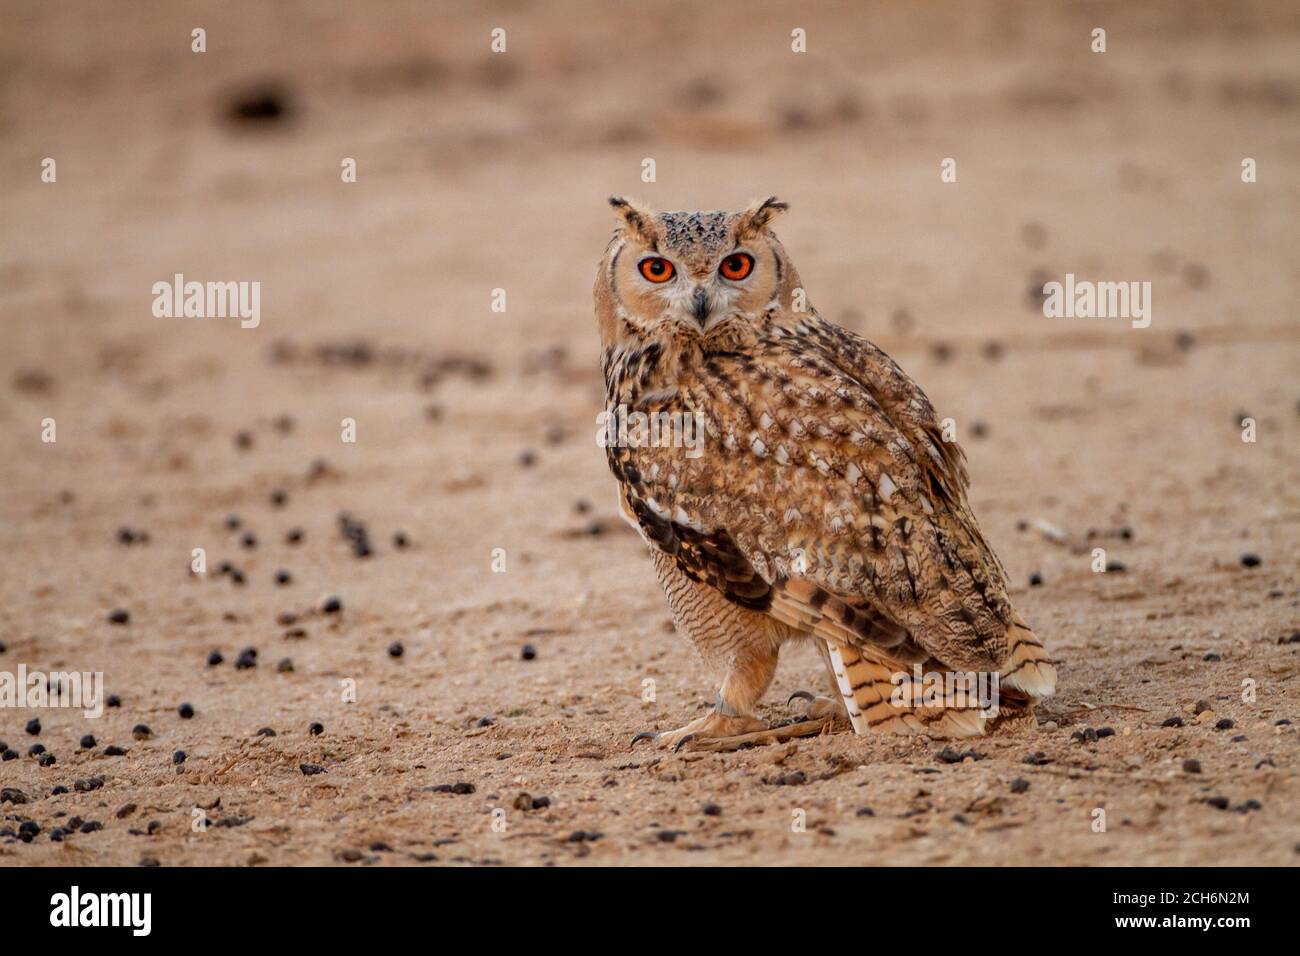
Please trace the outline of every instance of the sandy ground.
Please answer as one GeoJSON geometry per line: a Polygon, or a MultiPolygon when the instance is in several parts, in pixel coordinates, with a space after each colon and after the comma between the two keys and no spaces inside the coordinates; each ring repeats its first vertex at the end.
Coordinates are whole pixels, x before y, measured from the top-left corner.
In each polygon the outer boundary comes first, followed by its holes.
{"type": "MultiPolygon", "coordinates": [[[[0,669],[101,671],[120,704],[95,721],[65,709],[0,709],[0,738],[21,756],[0,764],[0,834],[34,820],[42,831],[30,844],[0,835],[0,865],[67,864],[1293,864],[1300,860],[1300,642],[1283,642],[1300,628],[1300,270],[1300,12],[1292,3],[803,5],[439,4],[34,4],[0,2],[0,434],[0,669]],[[1014,600],[1062,662],[1060,687],[1031,732],[961,743],[968,760],[945,763],[942,742],[835,734],[721,755],[628,748],[635,731],[679,726],[711,702],[713,690],[687,643],[673,633],[643,545],[616,517],[612,480],[593,438],[602,396],[589,287],[612,222],[603,198],[617,191],[665,208],[731,208],[773,192],[793,205],[779,229],[820,311],[890,350],[953,421],[971,462],[974,507],[1014,581],[1014,600]],[[1064,275],[1153,282],[1153,324],[1044,318],[1034,288],[1064,275]],[[151,285],[179,271],[189,278],[262,282],[262,323],[153,317],[151,285]],[[359,559],[339,530],[340,510],[366,526],[373,554],[359,559]],[[278,97],[279,119],[232,119],[232,102],[278,97]],[[1060,545],[1024,523],[1042,519],[1071,536],[1060,545]],[[1093,546],[1126,570],[1093,574],[1093,546]],[[51,841],[79,817],[103,828],[51,841]],[[1106,27],[1108,53],[1090,53],[1088,33],[1106,27]],[[957,159],[958,183],[939,182],[942,158],[957,159]],[[189,52],[193,27],[207,29],[208,53],[189,52]],[[792,28],[807,29],[808,54],[790,52],[792,28]],[[1242,157],[1257,159],[1259,182],[1240,181],[1242,157]],[[488,51],[495,26],[507,28],[507,53],[488,51]],[[189,573],[192,549],[206,549],[207,574],[189,573]],[[40,182],[42,158],[57,159],[57,183],[40,182]],[[1242,416],[1257,420],[1257,442],[1241,441],[1242,416]],[[341,182],[343,158],[357,159],[358,182],[341,182]],[[242,649],[256,648],[257,667],[235,669],[242,649]],[[342,419],[356,420],[357,442],[341,442],[342,419]]],[[[762,715],[782,722],[791,690],[821,684],[820,662],[807,650],[787,656],[762,715]]]]}

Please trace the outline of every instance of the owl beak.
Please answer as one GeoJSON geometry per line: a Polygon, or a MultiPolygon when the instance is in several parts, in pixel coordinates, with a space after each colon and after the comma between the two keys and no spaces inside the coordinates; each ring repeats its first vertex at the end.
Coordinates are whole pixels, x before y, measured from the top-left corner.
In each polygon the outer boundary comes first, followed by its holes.
{"type": "Polygon", "coordinates": [[[692,303],[693,307],[693,314],[700,327],[704,328],[708,319],[710,310],[707,293],[704,288],[700,287],[695,290],[692,303]]]}

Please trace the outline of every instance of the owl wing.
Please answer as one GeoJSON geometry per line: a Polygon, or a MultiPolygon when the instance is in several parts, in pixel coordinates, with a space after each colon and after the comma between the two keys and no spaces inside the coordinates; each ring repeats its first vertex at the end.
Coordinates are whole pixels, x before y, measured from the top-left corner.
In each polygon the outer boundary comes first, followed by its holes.
{"type": "Polygon", "coordinates": [[[611,449],[611,465],[624,482],[625,506],[652,546],[673,555],[682,569],[790,625],[845,645],[872,649],[900,663],[934,660],[955,669],[1005,672],[1016,665],[1012,652],[1023,643],[1042,648],[1016,615],[1007,597],[1004,571],[983,538],[967,503],[965,457],[955,442],[945,442],[934,409],[922,391],[888,356],[869,342],[813,316],[792,328],[773,327],[744,352],[710,354],[656,410],[705,415],[705,442],[694,459],[681,448],[639,447],[611,449]]]}

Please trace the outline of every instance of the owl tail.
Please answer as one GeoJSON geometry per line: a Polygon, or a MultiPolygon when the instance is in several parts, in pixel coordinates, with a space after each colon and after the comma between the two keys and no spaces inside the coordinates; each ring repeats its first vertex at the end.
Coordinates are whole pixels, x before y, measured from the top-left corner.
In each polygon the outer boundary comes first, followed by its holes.
{"type": "Polygon", "coordinates": [[[928,685],[916,680],[917,675],[896,664],[888,664],[868,658],[852,646],[826,641],[832,669],[844,701],[855,734],[862,735],[872,732],[927,735],[934,737],[962,737],[983,735],[986,721],[993,715],[980,701],[988,696],[953,687],[946,673],[931,674],[928,685]]]}
{"type": "Polygon", "coordinates": [[[1056,670],[1039,639],[1017,615],[1006,636],[1011,650],[1008,662],[999,675],[1001,685],[1005,688],[1028,695],[1030,702],[1047,697],[1054,693],[1056,681],[1056,670]]]}

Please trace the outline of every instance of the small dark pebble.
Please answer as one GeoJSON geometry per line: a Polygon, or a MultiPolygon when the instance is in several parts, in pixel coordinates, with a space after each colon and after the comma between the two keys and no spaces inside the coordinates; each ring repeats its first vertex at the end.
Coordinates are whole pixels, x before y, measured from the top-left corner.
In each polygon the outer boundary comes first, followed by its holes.
{"type": "Polygon", "coordinates": [[[247,431],[241,431],[235,434],[234,442],[238,450],[247,450],[251,448],[253,444],[253,435],[247,431]]]}
{"type": "Polygon", "coordinates": [[[1021,794],[1027,792],[1030,788],[1030,782],[1022,778],[1016,778],[1011,782],[1010,787],[1011,792],[1015,794],[1021,794]]]}
{"type": "Polygon", "coordinates": [[[1173,716],[1162,722],[1162,727],[1183,727],[1185,723],[1182,717],[1178,716],[1173,716]]]}
{"type": "Polygon", "coordinates": [[[521,659],[528,661],[537,658],[537,650],[532,644],[525,644],[520,650],[521,659]]]}
{"type": "Polygon", "coordinates": [[[52,795],[61,795],[69,793],[69,789],[63,785],[57,785],[51,790],[52,795]]]}
{"type": "Polygon", "coordinates": [[[1251,568],[1258,566],[1263,562],[1259,555],[1252,553],[1246,553],[1241,555],[1240,562],[1244,567],[1251,568]]]}
{"type": "Polygon", "coordinates": [[[316,736],[321,735],[324,731],[324,726],[319,722],[313,722],[308,726],[308,731],[311,736],[316,736]]]}
{"type": "Polygon", "coordinates": [[[230,573],[232,584],[238,586],[242,586],[246,581],[246,577],[243,571],[238,569],[233,569],[230,573]]]}
{"type": "Polygon", "coordinates": [[[1106,572],[1111,573],[1124,573],[1127,569],[1125,564],[1117,561],[1107,561],[1105,568],[1106,572]]]}
{"type": "Polygon", "coordinates": [[[1026,756],[1023,760],[1023,763],[1036,766],[1043,766],[1051,763],[1051,758],[1046,757],[1045,753],[1040,751],[1026,756]]]}
{"type": "Polygon", "coordinates": [[[110,612],[107,617],[108,622],[115,625],[124,625],[129,623],[130,615],[128,611],[124,609],[118,608],[110,612]]]}
{"type": "Polygon", "coordinates": [[[537,460],[537,456],[535,452],[531,450],[525,450],[518,453],[516,457],[516,461],[519,466],[525,468],[529,468],[536,464],[537,460]]]}
{"type": "Polygon", "coordinates": [[[0,760],[7,761],[18,759],[20,755],[14,749],[6,749],[0,753],[0,760]]]}
{"type": "Polygon", "coordinates": [[[410,542],[408,537],[403,531],[396,531],[393,536],[393,546],[397,549],[404,549],[408,547],[410,542]]]}
{"type": "Polygon", "coordinates": [[[172,761],[174,765],[181,765],[187,760],[187,754],[183,751],[178,749],[172,756],[172,761]]]}
{"type": "Polygon", "coordinates": [[[25,724],[25,731],[30,735],[40,735],[42,727],[39,718],[32,718],[25,724]]]}
{"type": "Polygon", "coordinates": [[[944,747],[935,757],[940,763],[949,764],[961,763],[968,757],[974,760],[979,760],[983,759],[983,755],[971,750],[960,752],[950,747],[944,747]]]}
{"type": "Polygon", "coordinates": [[[1199,774],[1203,771],[1200,761],[1194,758],[1185,758],[1182,763],[1182,769],[1185,773],[1194,774],[1199,774]]]}
{"type": "Polygon", "coordinates": [[[235,669],[246,669],[256,667],[258,654],[255,648],[250,647],[242,650],[238,656],[235,665],[235,669]]]}
{"type": "Polygon", "coordinates": [[[208,656],[207,661],[207,666],[218,666],[224,662],[224,657],[219,650],[212,650],[208,656]]]}
{"type": "Polygon", "coordinates": [[[128,751],[116,745],[108,745],[103,751],[103,755],[108,756],[122,756],[127,755],[128,751]]]}
{"type": "Polygon", "coordinates": [[[394,642],[387,647],[387,652],[390,657],[399,658],[403,656],[404,652],[404,647],[400,641],[398,642],[394,642]]]}
{"type": "Polygon", "coordinates": [[[722,807],[713,803],[705,803],[701,809],[702,813],[707,816],[720,816],[722,813],[722,807]]]}
{"type": "Polygon", "coordinates": [[[96,740],[94,736],[89,734],[81,736],[79,743],[80,747],[86,749],[93,749],[96,745],[96,740]]]}
{"type": "Polygon", "coordinates": [[[393,852],[390,845],[382,841],[378,841],[370,844],[368,849],[372,852],[393,852]]]}
{"type": "Polygon", "coordinates": [[[1029,585],[1032,587],[1036,587],[1041,586],[1044,582],[1043,575],[1039,572],[1033,572],[1029,578],[1029,585]]]}
{"type": "Polygon", "coordinates": [[[282,658],[277,664],[276,669],[278,673],[293,673],[295,669],[294,664],[291,658],[282,658]]]}
{"type": "Polygon", "coordinates": [[[289,571],[280,568],[275,575],[275,581],[278,586],[286,586],[292,582],[292,577],[289,571]]]}
{"type": "Polygon", "coordinates": [[[450,793],[461,795],[468,795],[476,792],[476,788],[474,784],[466,782],[459,782],[452,784],[445,784],[435,785],[425,788],[428,792],[450,793]]]}
{"type": "Polygon", "coordinates": [[[600,840],[604,835],[598,832],[577,830],[572,832],[566,840],[570,843],[577,843],[592,842],[600,840]]]}
{"type": "Polygon", "coordinates": [[[132,814],[136,811],[137,807],[136,803],[126,803],[115,812],[115,817],[118,819],[124,819],[132,814]]]}
{"type": "Polygon", "coordinates": [[[54,765],[56,762],[56,758],[54,754],[50,753],[44,753],[38,759],[38,765],[42,767],[46,767],[54,765]]]}
{"type": "Polygon", "coordinates": [[[236,530],[240,528],[241,524],[241,520],[239,516],[235,514],[229,514],[225,520],[225,527],[229,530],[236,530]]]}
{"type": "Polygon", "coordinates": [[[341,599],[335,596],[327,599],[322,606],[322,612],[329,614],[333,614],[341,612],[342,608],[342,603],[341,599]]]}
{"type": "Polygon", "coordinates": [[[1224,810],[1228,809],[1229,805],[1228,797],[1220,796],[1204,798],[1204,803],[1217,809],[1224,810]]]}
{"type": "Polygon", "coordinates": [[[324,768],[320,765],[303,763],[298,767],[304,776],[308,776],[317,775],[325,772],[324,768]]]}
{"type": "Polygon", "coordinates": [[[5,788],[0,791],[0,803],[25,804],[29,802],[27,795],[23,791],[13,788],[5,788]]]}
{"type": "Polygon", "coordinates": [[[247,550],[251,550],[257,548],[257,537],[251,532],[246,532],[241,538],[241,546],[247,550]]]}
{"type": "Polygon", "coordinates": [[[44,753],[46,749],[44,745],[38,743],[30,746],[28,750],[28,756],[38,756],[44,753]]]}
{"type": "Polygon", "coordinates": [[[149,739],[152,735],[151,728],[144,724],[137,724],[132,729],[132,735],[134,739],[139,740],[149,739]]]}
{"type": "Polygon", "coordinates": [[[276,731],[270,727],[262,727],[257,730],[255,736],[268,737],[273,738],[277,736],[276,731]]]}
{"type": "Polygon", "coordinates": [[[182,703],[178,708],[178,714],[183,719],[190,719],[194,717],[195,711],[192,705],[188,703],[182,703]]]}
{"type": "Polygon", "coordinates": [[[857,809],[855,815],[859,817],[875,816],[874,811],[871,807],[864,806],[857,809]]]}
{"type": "Polygon", "coordinates": [[[1232,729],[1235,725],[1234,721],[1227,718],[1223,718],[1216,722],[1215,726],[1215,730],[1222,731],[1232,729]]]}
{"type": "Polygon", "coordinates": [[[103,825],[100,821],[88,820],[81,824],[78,830],[82,833],[90,833],[103,829],[103,825]]]}
{"type": "Polygon", "coordinates": [[[273,507],[278,508],[282,508],[288,501],[288,494],[283,490],[273,490],[270,496],[270,502],[273,507]]]}
{"type": "Polygon", "coordinates": [[[1115,736],[1116,732],[1113,727],[1102,727],[1095,732],[1098,739],[1107,738],[1105,737],[1115,736]]]}
{"type": "Polygon", "coordinates": [[[292,545],[300,544],[304,538],[304,532],[300,528],[295,528],[288,531],[285,538],[287,544],[292,545]]]}
{"type": "Polygon", "coordinates": [[[476,727],[485,727],[492,726],[495,722],[493,718],[485,715],[476,722],[476,727]]]}
{"type": "Polygon", "coordinates": [[[1210,652],[1203,655],[1203,662],[1220,662],[1222,659],[1218,653],[1210,652]]]}

